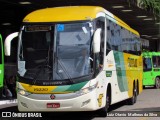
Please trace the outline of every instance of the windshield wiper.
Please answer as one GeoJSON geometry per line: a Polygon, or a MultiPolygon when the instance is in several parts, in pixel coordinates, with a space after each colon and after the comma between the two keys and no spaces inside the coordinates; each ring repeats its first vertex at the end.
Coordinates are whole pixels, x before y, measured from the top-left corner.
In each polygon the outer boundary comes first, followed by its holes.
{"type": "MultiPolygon", "coordinates": [[[[35,84],[37,80],[37,78],[41,73],[43,69],[44,76],[46,74],[49,74],[50,74],[50,73],[52,70],[51,71],[52,67],[45,63],[44,65],[41,65],[37,68],[41,68],[35,73],[35,76],[33,78],[33,83],[31,84],[35,84]],[[48,72],[46,72],[46,69],[50,71],[48,72]]],[[[50,75],[49,75],[49,79],[52,79],[50,77],[52,76],[50,75]]],[[[47,59],[47,58],[46,57],[46,59],[47,59]]]]}
{"type": "MultiPolygon", "coordinates": [[[[41,75],[41,71],[44,70],[44,76],[46,73],[46,68],[50,71],[48,72],[52,71],[52,68],[49,64],[50,56],[50,52],[51,50],[49,45],[48,51],[47,55],[48,54],[46,58],[46,60],[45,60],[43,65],[38,66],[38,69],[40,66],[40,69],[36,72],[34,77],[33,80],[33,84],[35,84],[37,80],[37,78],[39,75],[40,73],[41,75]]],[[[51,75],[49,75],[49,81],[51,79],[51,75]]],[[[49,72],[49,74],[50,74],[50,73],[49,72]]]]}

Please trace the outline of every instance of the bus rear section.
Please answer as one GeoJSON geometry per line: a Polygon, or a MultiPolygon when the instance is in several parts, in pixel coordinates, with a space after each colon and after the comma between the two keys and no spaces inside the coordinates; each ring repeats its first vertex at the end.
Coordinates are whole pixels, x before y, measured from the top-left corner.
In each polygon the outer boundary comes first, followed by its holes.
{"type": "Polygon", "coordinates": [[[159,87],[160,89],[160,52],[143,52],[143,84],[144,88],[146,86],[153,86],[158,89],[159,87]]]}

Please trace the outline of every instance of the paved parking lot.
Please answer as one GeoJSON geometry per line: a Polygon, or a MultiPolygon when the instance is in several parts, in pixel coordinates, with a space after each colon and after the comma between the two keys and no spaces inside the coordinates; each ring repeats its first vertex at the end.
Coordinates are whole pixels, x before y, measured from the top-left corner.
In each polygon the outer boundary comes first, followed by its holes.
{"type": "Polygon", "coordinates": [[[125,103],[123,102],[116,104],[112,106],[112,109],[110,113],[114,112],[114,116],[116,113],[120,113],[120,115],[117,117],[98,118],[94,118],[93,120],[105,120],[103,119],[110,120],[141,120],[159,120],[160,118],[160,93],[160,89],[159,89],[148,88],[144,89],[142,93],[138,96],[137,102],[133,105],[125,105],[125,103]],[[120,117],[121,114],[123,116],[123,113],[125,113],[125,115],[132,114],[132,116],[140,116],[142,117],[120,117]],[[148,114],[148,117],[145,117],[144,115],[145,113],[148,114]],[[155,117],[158,116],[159,116],[159,117],[155,117]],[[143,116],[141,116],[142,114],[143,116]]]}

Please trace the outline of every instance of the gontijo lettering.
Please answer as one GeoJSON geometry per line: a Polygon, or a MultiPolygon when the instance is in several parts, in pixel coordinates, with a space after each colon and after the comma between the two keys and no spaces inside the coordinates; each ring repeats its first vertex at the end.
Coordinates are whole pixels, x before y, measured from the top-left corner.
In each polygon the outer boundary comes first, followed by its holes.
{"type": "Polygon", "coordinates": [[[128,58],[128,63],[129,67],[137,67],[137,59],[132,58],[128,58]]]}

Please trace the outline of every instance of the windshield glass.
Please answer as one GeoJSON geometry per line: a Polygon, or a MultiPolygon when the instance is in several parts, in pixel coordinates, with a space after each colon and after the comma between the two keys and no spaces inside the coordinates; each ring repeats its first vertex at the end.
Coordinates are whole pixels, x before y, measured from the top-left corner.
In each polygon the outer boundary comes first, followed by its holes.
{"type": "Polygon", "coordinates": [[[55,31],[56,36],[55,41],[55,55],[56,57],[54,67],[55,72],[54,79],[63,79],[74,78],[87,75],[91,72],[90,60],[89,57],[90,57],[91,31],[90,23],[79,23],[75,24],[57,24],[55,28],[56,28],[55,31]]]}
{"type": "Polygon", "coordinates": [[[20,76],[23,76],[27,78],[38,79],[50,79],[48,78],[52,75],[48,75],[51,73],[51,69],[48,69],[47,64],[49,67],[52,63],[50,59],[51,55],[51,50],[53,38],[53,31],[52,33],[53,26],[35,25],[30,25],[22,27],[22,31],[20,34],[19,44],[18,59],[18,72],[20,76]],[[41,77],[42,76],[44,77],[41,77]]]}
{"type": "Polygon", "coordinates": [[[21,31],[19,40],[18,59],[18,72],[21,77],[29,78],[35,80],[59,80],[70,79],[88,75],[91,73],[90,55],[92,30],[93,29],[91,23],[87,22],[79,23],[61,24],[51,25],[53,26],[44,25],[31,25],[23,26],[21,31]]]}

